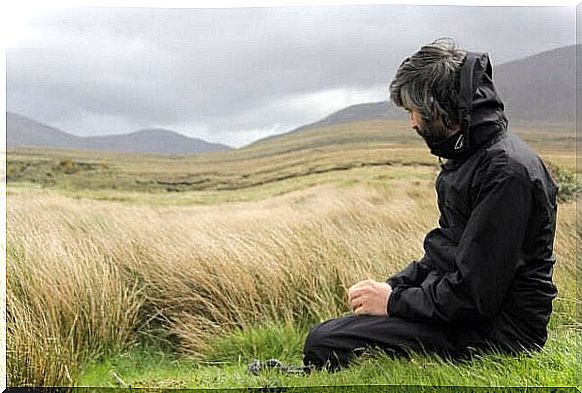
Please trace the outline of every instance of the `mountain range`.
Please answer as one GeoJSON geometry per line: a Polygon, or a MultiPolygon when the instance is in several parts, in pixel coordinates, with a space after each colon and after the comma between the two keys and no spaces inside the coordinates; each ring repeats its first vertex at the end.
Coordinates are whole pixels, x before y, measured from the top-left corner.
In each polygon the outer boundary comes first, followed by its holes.
{"type": "MultiPolygon", "coordinates": [[[[548,51],[493,67],[493,77],[499,94],[504,103],[510,123],[530,126],[538,128],[553,124],[573,124],[575,120],[575,71],[576,46],[573,45],[548,51]]],[[[112,151],[169,154],[195,154],[228,150],[232,148],[223,144],[210,143],[200,139],[187,137],[169,130],[159,129],[148,129],[120,135],[89,137],[79,137],[48,126],[26,117],[14,113],[6,112],[7,148],[23,146],[81,149],[92,149],[112,151]]],[[[273,139],[285,134],[351,122],[382,119],[389,120],[406,120],[406,113],[388,101],[353,105],[331,114],[319,121],[297,128],[286,133],[268,137],[254,143],[273,139]]]]}
{"type": "Polygon", "coordinates": [[[6,121],[7,137],[6,144],[8,148],[22,146],[98,150],[125,152],[169,154],[195,154],[228,150],[232,148],[222,144],[210,143],[200,139],[187,137],[172,131],[161,129],[146,129],[126,134],[105,136],[85,137],[76,136],[51,127],[26,117],[14,113],[6,112],[6,121]]]}

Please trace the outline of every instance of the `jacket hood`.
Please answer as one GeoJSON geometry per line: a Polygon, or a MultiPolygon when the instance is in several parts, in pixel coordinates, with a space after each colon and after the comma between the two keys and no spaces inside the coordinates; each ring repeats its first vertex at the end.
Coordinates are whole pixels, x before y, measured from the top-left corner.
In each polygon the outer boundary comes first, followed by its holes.
{"type": "Polygon", "coordinates": [[[491,62],[487,53],[468,52],[460,71],[459,104],[460,131],[444,141],[430,145],[431,153],[440,157],[452,159],[465,159],[496,135],[505,130],[508,122],[504,112],[504,105],[497,93],[493,83],[491,62]]]}

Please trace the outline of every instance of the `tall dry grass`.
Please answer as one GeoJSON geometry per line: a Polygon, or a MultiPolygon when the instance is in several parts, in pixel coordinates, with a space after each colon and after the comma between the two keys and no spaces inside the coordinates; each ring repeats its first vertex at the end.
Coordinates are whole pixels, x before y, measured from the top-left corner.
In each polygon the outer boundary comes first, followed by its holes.
{"type": "MultiPolygon", "coordinates": [[[[88,359],[124,348],[141,339],[167,340],[178,351],[193,356],[203,356],[213,338],[228,331],[268,323],[310,324],[348,311],[345,296],[346,289],[355,282],[368,277],[382,280],[422,254],[422,237],[437,221],[434,192],[428,182],[416,184],[395,180],[391,188],[381,192],[366,188],[338,189],[322,186],[259,202],[201,207],[158,207],[71,199],[55,193],[23,193],[8,202],[7,226],[8,258],[8,365],[9,385],[60,385],[73,383],[77,371],[88,359]]],[[[574,209],[565,204],[558,229],[567,247],[556,245],[563,265],[574,266],[573,252],[570,229],[574,219],[574,209]]]]}
{"type": "Polygon", "coordinates": [[[71,202],[40,197],[36,200],[29,200],[22,211],[18,202],[8,203],[7,226],[7,356],[9,385],[20,386],[24,385],[45,386],[71,384],[80,364],[94,356],[123,348],[130,343],[133,330],[141,300],[139,296],[141,288],[123,277],[118,262],[112,259],[108,252],[109,247],[99,235],[108,229],[100,226],[99,217],[84,215],[77,209],[68,209],[71,202]]]}

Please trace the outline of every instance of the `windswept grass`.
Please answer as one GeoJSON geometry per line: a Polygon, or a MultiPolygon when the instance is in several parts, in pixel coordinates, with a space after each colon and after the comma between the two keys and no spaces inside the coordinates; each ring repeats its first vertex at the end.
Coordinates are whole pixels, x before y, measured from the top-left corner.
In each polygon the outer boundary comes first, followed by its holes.
{"type": "MultiPolygon", "coordinates": [[[[140,156],[54,151],[22,150],[8,154],[7,225],[7,369],[9,386],[93,385],[113,386],[114,374],[133,386],[206,387],[309,385],[368,383],[507,385],[512,384],[574,384],[573,367],[581,323],[576,318],[576,248],[575,203],[560,203],[555,247],[558,258],[554,276],[559,289],[550,326],[550,339],[545,352],[516,359],[492,355],[461,366],[423,356],[414,362],[373,357],[361,359],[362,365],[335,375],[319,373],[304,379],[271,375],[256,378],[245,374],[245,364],[253,358],[277,357],[299,363],[303,341],[310,325],[347,312],[346,291],[354,282],[370,277],[381,281],[421,255],[423,236],[438,223],[434,187],[437,163],[416,140],[397,134],[411,131],[397,128],[394,135],[384,135],[385,122],[358,124],[360,133],[355,133],[352,125],[287,136],[276,144],[264,142],[238,151],[195,157],[140,156]],[[558,371],[553,378],[544,368],[558,371]]],[[[563,147],[568,137],[549,143],[543,155],[556,160],[566,182],[572,181],[571,156],[563,147]]]]}
{"type": "MultiPolygon", "coordinates": [[[[226,361],[231,365],[237,352],[241,362],[248,361],[253,348],[265,355],[264,345],[280,356],[297,360],[297,347],[309,325],[347,312],[346,289],[356,281],[369,277],[384,279],[420,254],[424,233],[436,224],[437,213],[434,207],[434,192],[429,181],[416,184],[392,177],[385,188],[321,186],[257,202],[213,206],[165,207],[71,199],[56,192],[24,193],[8,203],[8,349],[10,385],[35,384],[71,384],[89,361],[129,350],[137,343],[159,346],[181,356],[200,361],[226,361]],[[263,335],[255,328],[268,325],[289,327],[289,333],[275,340],[273,335],[263,335]]],[[[555,270],[561,297],[555,302],[556,318],[551,324],[556,331],[574,323],[575,292],[571,273],[574,269],[574,206],[562,204],[556,249],[560,263],[555,270]]]]}
{"type": "Polygon", "coordinates": [[[428,216],[421,220],[413,219],[415,203],[404,193],[397,193],[388,205],[374,192],[354,189],[334,197],[334,189],[322,187],[305,194],[288,195],[277,201],[269,200],[254,204],[212,207],[170,208],[140,207],[83,200],[74,202],[56,193],[22,195],[8,203],[8,284],[10,337],[9,356],[11,383],[46,383],[53,365],[68,369],[57,373],[55,382],[67,383],[66,371],[73,376],[80,362],[128,344],[132,338],[166,340],[182,352],[202,358],[211,338],[222,331],[248,327],[267,321],[308,323],[345,311],[344,293],[355,277],[370,275],[385,276],[395,269],[389,260],[397,256],[400,262],[414,257],[420,246],[422,226],[428,226],[428,216]],[[23,343],[43,341],[54,346],[54,356],[38,345],[39,353],[23,343]],[[27,364],[44,364],[37,370],[29,370],[27,364]],[[398,224],[409,215],[409,223],[398,224]],[[378,210],[384,218],[378,222],[378,210]]]}

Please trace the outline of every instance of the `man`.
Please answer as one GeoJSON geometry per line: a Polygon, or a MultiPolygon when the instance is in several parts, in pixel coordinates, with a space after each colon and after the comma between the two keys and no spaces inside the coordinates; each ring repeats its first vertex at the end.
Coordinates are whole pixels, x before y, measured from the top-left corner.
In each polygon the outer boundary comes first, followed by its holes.
{"type": "Polygon", "coordinates": [[[425,141],[432,153],[445,161],[436,182],[440,215],[439,227],[429,232],[424,239],[424,256],[385,282],[362,281],[349,288],[348,297],[354,315],[330,320],[312,328],[303,348],[305,366],[339,368],[369,347],[376,347],[395,355],[416,351],[431,352],[447,356],[467,355],[473,349],[493,349],[509,352],[542,348],[547,338],[546,328],[552,309],[552,301],[557,291],[552,282],[552,270],[555,260],[553,249],[556,221],[556,185],[539,157],[508,128],[503,104],[497,94],[493,83],[491,62],[487,54],[468,52],[457,48],[451,40],[441,39],[424,46],[401,64],[390,86],[390,99],[410,113],[411,126],[425,141]]]}

